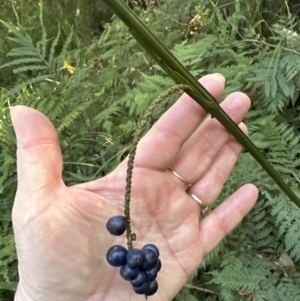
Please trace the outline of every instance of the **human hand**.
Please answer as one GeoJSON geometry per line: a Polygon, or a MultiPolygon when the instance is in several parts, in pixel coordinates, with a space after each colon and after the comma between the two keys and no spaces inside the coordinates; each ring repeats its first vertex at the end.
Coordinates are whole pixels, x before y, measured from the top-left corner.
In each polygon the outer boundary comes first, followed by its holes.
{"type": "MultiPolygon", "coordinates": [[[[46,117],[34,109],[22,106],[16,106],[11,111],[12,119],[16,134],[18,148],[17,157],[18,187],[13,210],[13,221],[19,264],[19,272],[20,280],[14,301],[129,301],[142,300],[143,296],[136,295],[133,291],[131,285],[120,277],[118,269],[110,266],[106,260],[106,252],[112,245],[119,244],[126,247],[126,236],[115,237],[108,233],[105,226],[110,217],[123,214],[127,161],[122,162],[111,174],[92,182],[66,187],[62,180],[62,158],[57,136],[54,127],[46,117]]],[[[250,183],[241,188],[203,219],[199,221],[200,208],[188,193],[194,194],[209,206],[216,200],[234,165],[242,147],[224,128],[217,120],[209,118],[205,119],[206,113],[199,105],[188,96],[184,94],[160,119],[142,139],[139,143],[135,160],[132,187],[131,216],[132,227],[137,236],[134,246],[139,248],[148,243],[157,244],[161,254],[162,268],[158,276],[159,290],[150,300],[157,301],[172,300],[197,268],[204,257],[237,225],[253,206],[258,196],[257,188],[250,183]],[[188,189],[185,183],[168,170],[168,166],[194,185],[188,189]]],[[[236,92],[227,97],[221,106],[246,133],[246,127],[241,121],[250,107],[250,100],[244,93],[236,92]]],[[[216,99],[220,99],[224,89],[224,83],[221,77],[217,75],[202,77],[201,82],[216,99]]]]}

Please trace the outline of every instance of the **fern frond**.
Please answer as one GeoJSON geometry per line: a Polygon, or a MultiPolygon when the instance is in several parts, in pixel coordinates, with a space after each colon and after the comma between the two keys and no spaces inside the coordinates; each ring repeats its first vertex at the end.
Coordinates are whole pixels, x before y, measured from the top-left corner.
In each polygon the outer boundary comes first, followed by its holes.
{"type": "Polygon", "coordinates": [[[6,38],[8,39],[26,47],[26,46],[30,46],[33,44],[32,40],[30,36],[26,34],[25,35],[20,32],[16,27],[12,26],[6,22],[2,20],[0,20],[1,23],[10,31],[16,36],[15,38],[9,37],[6,38]]]}
{"type": "Polygon", "coordinates": [[[83,111],[87,108],[98,99],[95,98],[94,99],[83,101],[76,106],[77,107],[72,108],[72,111],[63,117],[57,129],[58,132],[60,132],[71,124],[76,119],[81,115],[83,111]]]}
{"type": "Polygon", "coordinates": [[[59,39],[61,35],[61,28],[59,23],[58,26],[58,27],[56,36],[51,45],[49,56],[49,65],[53,67],[54,61],[55,50],[58,43],[59,39]]]}
{"type": "Polygon", "coordinates": [[[40,58],[39,52],[38,54],[36,50],[37,49],[27,46],[26,47],[22,47],[14,48],[9,52],[7,54],[8,58],[10,55],[11,57],[18,56],[25,56],[36,57],[40,58]]]}
{"type": "Polygon", "coordinates": [[[31,65],[27,65],[22,67],[16,68],[14,68],[13,71],[14,74],[17,74],[29,71],[36,71],[47,70],[49,69],[48,66],[31,65]]]}
{"type": "Polygon", "coordinates": [[[13,95],[21,91],[23,88],[36,83],[41,82],[47,79],[54,77],[54,74],[44,74],[46,75],[41,75],[34,78],[31,78],[24,82],[14,87],[13,89],[9,90],[7,94],[9,95],[13,95]]]}
{"type": "MultiPolygon", "coordinates": [[[[65,41],[63,45],[62,49],[60,53],[56,59],[56,72],[58,73],[60,72],[60,68],[63,66],[64,59],[65,61],[67,51],[70,44],[72,40],[74,32],[73,33],[73,29],[72,29],[69,35],[65,41]]],[[[55,41],[54,39],[54,41],[53,44],[55,41]]]]}
{"type": "MultiPolygon", "coordinates": [[[[17,65],[25,64],[30,63],[39,62],[40,64],[41,60],[42,59],[33,57],[29,57],[27,58],[23,58],[15,60],[12,61],[5,64],[1,66],[0,67],[1,68],[9,67],[17,65]]],[[[24,53],[23,54],[24,56],[24,53]]]]}
{"type": "MultiPolygon", "coordinates": [[[[39,16],[40,24],[42,31],[42,38],[40,42],[41,47],[40,52],[42,56],[43,57],[45,58],[46,57],[47,45],[47,32],[44,24],[43,11],[43,4],[41,1],[39,4],[40,7],[39,12],[39,16]]],[[[39,49],[38,45],[37,48],[39,49]]]]}

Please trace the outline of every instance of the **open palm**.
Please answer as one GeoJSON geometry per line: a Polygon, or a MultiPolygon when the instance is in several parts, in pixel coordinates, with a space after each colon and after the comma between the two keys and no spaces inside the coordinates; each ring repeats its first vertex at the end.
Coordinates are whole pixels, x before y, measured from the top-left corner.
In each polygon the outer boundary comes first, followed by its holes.
{"type": "MultiPolygon", "coordinates": [[[[130,284],[120,277],[118,268],[111,267],[106,261],[106,252],[112,245],[119,244],[126,247],[126,236],[115,237],[109,234],[105,227],[107,221],[111,216],[123,214],[127,161],[122,162],[117,169],[102,179],[70,187],[66,187],[62,180],[62,158],[55,129],[47,118],[38,111],[22,106],[12,108],[12,118],[17,137],[18,151],[18,189],[13,210],[13,222],[18,255],[20,280],[14,301],[109,301],[114,300],[123,301],[142,300],[143,296],[135,295],[130,284]]],[[[144,137],[139,144],[135,161],[132,187],[131,218],[133,231],[138,236],[134,246],[138,248],[149,242],[157,245],[161,254],[162,268],[158,276],[159,290],[150,300],[164,301],[173,299],[200,263],[203,257],[213,249],[241,220],[254,204],[257,197],[257,188],[250,184],[244,186],[202,220],[199,220],[200,209],[190,195],[194,194],[209,206],[216,200],[236,161],[238,155],[242,148],[215,119],[208,118],[204,120],[206,112],[187,95],[183,95],[162,117],[144,137]],[[179,174],[193,184],[190,188],[169,170],[169,166],[179,174]]],[[[236,92],[228,97],[221,105],[236,122],[240,123],[249,108],[250,102],[246,95],[236,92]]],[[[202,84],[219,100],[225,86],[220,76],[210,75],[201,79],[202,84]]],[[[240,127],[246,132],[246,126],[241,123],[240,127]]]]}

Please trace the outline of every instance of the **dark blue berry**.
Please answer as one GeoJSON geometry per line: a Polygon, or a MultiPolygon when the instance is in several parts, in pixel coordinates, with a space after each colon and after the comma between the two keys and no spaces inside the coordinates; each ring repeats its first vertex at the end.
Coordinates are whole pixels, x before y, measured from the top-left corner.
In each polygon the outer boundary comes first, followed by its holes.
{"type": "Polygon", "coordinates": [[[106,226],[107,230],[113,235],[118,236],[122,235],[124,233],[126,229],[126,220],[124,216],[115,216],[111,218],[110,218],[107,223],[106,226]]]}
{"type": "Polygon", "coordinates": [[[147,287],[145,293],[146,296],[150,296],[156,293],[158,289],[158,284],[156,280],[155,280],[151,282],[149,282],[147,287]]]}
{"type": "Polygon", "coordinates": [[[142,251],[146,249],[150,249],[154,251],[158,258],[160,254],[158,248],[153,244],[145,244],[147,245],[143,246],[142,251]]]}
{"type": "Polygon", "coordinates": [[[128,266],[132,267],[133,268],[137,268],[143,265],[144,261],[144,256],[141,250],[137,249],[133,248],[135,249],[130,249],[127,254],[126,257],[127,262],[128,266]]]}
{"type": "Polygon", "coordinates": [[[133,291],[134,289],[135,293],[139,294],[143,295],[141,294],[145,294],[148,289],[149,283],[147,282],[145,282],[142,286],[138,287],[133,287],[133,291]]]}
{"type": "Polygon", "coordinates": [[[133,280],[138,276],[139,270],[138,268],[131,268],[126,264],[122,266],[120,270],[120,274],[122,278],[128,281],[132,281],[133,280]]]}
{"type": "Polygon", "coordinates": [[[145,272],[147,281],[150,282],[156,279],[157,275],[157,270],[155,266],[154,268],[150,270],[146,270],[145,272]]]}
{"type": "Polygon", "coordinates": [[[113,245],[108,251],[106,255],[106,258],[109,264],[115,267],[123,266],[126,262],[126,259],[127,249],[122,246],[118,245],[113,245]]]}
{"type": "Polygon", "coordinates": [[[150,270],[156,266],[157,264],[158,259],[157,256],[153,250],[149,249],[143,249],[142,252],[144,256],[145,260],[144,263],[142,267],[145,270],[150,270]]]}
{"type": "Polygon", "coordinates": [[[146,276],[144,271],[139,271],[138,275],[137,276],[134,280],[131,281],[132,286],[135,287],[141,287],[146,281],[146,276]]]}
{"type": "Polygon", "coordinates": [[[161,269],[161,265],[162,267],[161,261],[162,260],[158,259],[156,267],[158,273],[161,269]]]}

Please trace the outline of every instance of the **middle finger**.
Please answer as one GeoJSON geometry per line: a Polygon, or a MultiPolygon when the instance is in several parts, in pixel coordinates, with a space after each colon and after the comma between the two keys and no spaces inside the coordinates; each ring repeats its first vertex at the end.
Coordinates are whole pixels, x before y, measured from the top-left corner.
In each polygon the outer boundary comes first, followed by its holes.
{"type": "MultiPolygon", "coordinates": [[[[215,158],[227,141],[231,135],[217,119],[207,118],[186,142],[171,167],[173,171],[174,171],[189,182],[194,183],[202,176],[212,163],[215,158]]],[[[250,98],[245,94],[240,92],[236,92],[231,94],[222,102],[221,106],[226,113],[238,124],[243,120],[250,107],[250,98]]],[[[183,182],[178,179],[178,183],[187,189],[188,188],[183,182]]]]}

